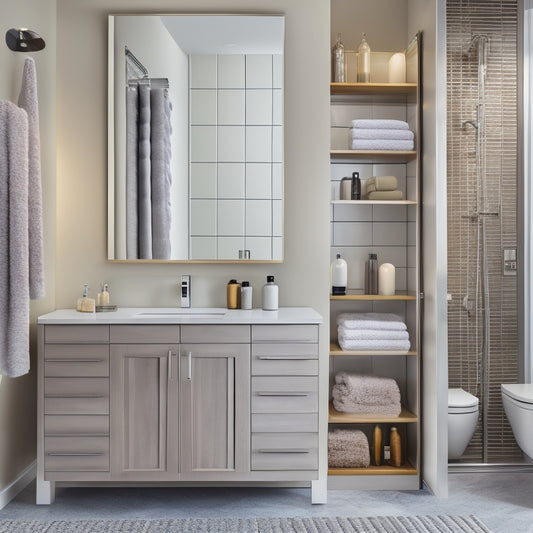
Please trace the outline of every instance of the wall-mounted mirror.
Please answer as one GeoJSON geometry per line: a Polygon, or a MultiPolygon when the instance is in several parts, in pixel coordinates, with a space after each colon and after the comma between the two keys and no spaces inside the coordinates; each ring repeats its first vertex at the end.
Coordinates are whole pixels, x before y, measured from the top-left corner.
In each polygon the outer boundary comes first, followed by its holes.
{"type": "Polygon", "coordinates": [[[109,260],[239,261],[282,262],[283,238],[283,67],[284,21],[283,16],[231,15],[115,15],[109,17],[109,73],[108,256],[109,260]]]}

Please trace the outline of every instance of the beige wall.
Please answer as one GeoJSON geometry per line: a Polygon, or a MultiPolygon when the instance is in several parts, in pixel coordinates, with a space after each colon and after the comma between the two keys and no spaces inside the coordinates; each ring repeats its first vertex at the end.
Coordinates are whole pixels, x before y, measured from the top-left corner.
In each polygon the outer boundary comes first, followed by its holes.
{"type": "MultiPolygon", "coordinates": [[[[54,282],[55,242],[55,43],[56,23],[55,0],[26,0],[9,3],[9,7],[2,5],[0,12],[3,32],[12,27],[25,27],[35,30],[45,39],[46,49],[32,54],[36,62],[39,95],[44,215],[46,287],[46,297],[42,300],[31,303],[32,330],[32,369],[35,359],[35,320],[37,316],[54,308],[55,295],[54,282]]],[[[36,450],[36,388],[35,373],[33,369],[29,375],[14,379],[3,377],[0,382],[0,493],[19,476],[21,472],[35,460],[36,450]]],[[[16,102],[19,94],[23,67],[26,54],[13,52],[2,42],[0,49],[0,62],[2,69],[0,80],[0,98],[16,102]]]]}

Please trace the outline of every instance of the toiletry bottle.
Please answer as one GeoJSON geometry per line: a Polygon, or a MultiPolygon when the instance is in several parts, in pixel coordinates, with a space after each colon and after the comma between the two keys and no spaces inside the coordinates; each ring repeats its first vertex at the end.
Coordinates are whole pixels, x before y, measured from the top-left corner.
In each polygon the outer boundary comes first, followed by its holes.
{"type": "Polygon", "coordinates": [[[263,286],[262,291],[262,310],[278,310],[278,286],[274,282],[274,275],[267,275],[267,283],[263,286]]]}
{"type": "Polygon", "coordinates": [[[377,254],[371,252],[368,259],[365,264],[365,294],[376,295],[378,294],[378,271],[377,254]]]}
{"type": "Polygon", "coordinates": [[[370,47],[367,42],[365,33],[363,33],[362,40],[358,48],[357,67],[357,82],[368,83],[370,82],[370,55],[371,51],[370,47]]]}
{"type": "Polygon", "coordinates": [[[241,309],[245,309],[248,310],[252,309],[252,288],[249,283],[249,281],[242,281],[241,286],[241,309]]]}
{"type": "Polygon", "coordinates": [[[382,431],[380,426],[376,425],[374,429],[373,435],[374,451],[374,462],[376,466],[381,466],[381,460],[382,438],[382,431]]]}
{"type": "Polygon", "coordinates": [[[402,456],[401,439],[398,431],[396,427],[390,427],[390,459],[389,463],[395,467],[400,467],[402,463],[402,456]]]}
{"type": "Polygon", "coordinates": [[[105,283],[102,286],[102,291],[97,294],[97,298],[96,305],[99,306],[105,306],[109,305],[110,301],[110,296],[108,290],[108,285],[109,284],[105,283]]]}
{"type": "Polygon", "coordinates": [[[345,260],[341,258],[341,254],[337,252],[336,258],[331,264],[330,270],[331,284],[331,295],[345,295],[347,286],[347,264],[345,260]]]}
{"type": "Polygon", "coordinates": [[[359,176],[359,172],[353,172],[352,175],[352,180],[351,199],[354,200],[361,200],[361,182],[359,176]]]}
{"type": "Polygon", "coordinates": [[[339,83],[345,83],[345,51],[344,46],[341,41],[341,34],[339,33],[336,43],[332,51],[333,57],[333,81],[339,83]]]}
{"type": "Polygon", "coordinates": [[[395,295],[395,267],[390,263],[384,263],[379,266],[378,275],[378,279],[379,295],[390,296],[395,295]]]}
{"type": "Polygon", "coordinates": [[[339,199],[342,200],[351,200],[352,198],[352,182],[353,182],[352,178],[348,177],[344,177],[341,179],[340,186],[339,199]]]}
{"type": "Polygon", "coordinates": [[[241,305],[241,287],[239,283],[234,279],[229,281],[227,288],[227,309],[239,309],[241,305]]]}
{"type": "Polygon", "coordinates": [[[77,300],[77,311],[91,313],[95,312],[95,299],[88,297],[88,284],[85,284],[84,287],[83,296],[77,300]]]}

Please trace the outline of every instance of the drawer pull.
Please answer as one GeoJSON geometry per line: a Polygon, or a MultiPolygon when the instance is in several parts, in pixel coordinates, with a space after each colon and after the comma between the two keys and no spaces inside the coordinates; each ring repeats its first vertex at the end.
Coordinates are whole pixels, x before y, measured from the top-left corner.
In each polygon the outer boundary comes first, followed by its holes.
{"type": "Polygon", "coordinates": [[[317,360],[317,358],[315,357],[308,357],[304,356],[300,357],[296,356],[258,356],[259,361],[260,360],[294,360],[298,361],[311,360],[317,360]]]}
{"type": "Polygon", "coordinates": [[[72,399],[76,398],[85,399],[97,399],[108,398],[107,396],[99,395],[45,395],[45,398],[55,398],[72,399]]]}
{"type": "Polygon", "coordinates": [[[82,433],[45,433],[45,437],[109,437],[109,433],[92,433],[88,434],[82,433]]]}
{"type": "Polygon", "coordinates": [[[269,392],[257,392],[258,397],[259,396],[264,396],[271,397],[269,396],[278,397],[304,397],[308,396],[308,393],[304,392],[273,392],[267,391],[269,392]]]}
{"type": "Polygon", "coordinates": [[[310,453],[310,449],[296,448],[277,448],[275,449],[260,449],[259,448],[258,453],[269,454],[284,454],[288,453],[299,454],[306,454],[310,453]]]}
{"type": "Polygon", "coordinates": [[[64,452],[66,453],[58,452],[49,452],[45,455],[49,456],[58,457],[87,457],[98,456],[102,456],[105,454],[102,452],[64,452]]]}
{"type": "Polygon", "coordinates": [[[87,359],[65,358],[48,358],[44,360],[46,361],[44,362],[50,362],[59,363],[63,362],[86,363],[99,363],[105,361],[102,359],[87,359]]]}

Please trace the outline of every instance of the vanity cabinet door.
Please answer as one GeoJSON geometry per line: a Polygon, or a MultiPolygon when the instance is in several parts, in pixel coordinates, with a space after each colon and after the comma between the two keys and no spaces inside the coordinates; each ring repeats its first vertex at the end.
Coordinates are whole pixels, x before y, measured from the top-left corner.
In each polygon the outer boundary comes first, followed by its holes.
{"type": "Polygon", "coordinates": [[[177,453],[178,375],[177,362],[178,346],[161,344],[113,344],[111,348],[111,463],[112,479],[129,480],[156,480],[177,479],[177,453]]]}
{"type": "Polygon", "coordinates": [[[249,472],[250,442],[250,410],[249,403],[250,349],[249,344],[214,344],[181,344],[180,351],[180,467],[181,478],[218,480],[231,478],[231,473],[249,472]]]}

